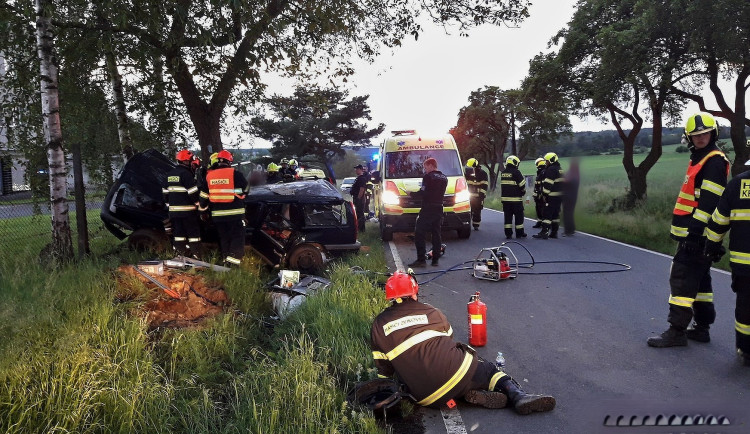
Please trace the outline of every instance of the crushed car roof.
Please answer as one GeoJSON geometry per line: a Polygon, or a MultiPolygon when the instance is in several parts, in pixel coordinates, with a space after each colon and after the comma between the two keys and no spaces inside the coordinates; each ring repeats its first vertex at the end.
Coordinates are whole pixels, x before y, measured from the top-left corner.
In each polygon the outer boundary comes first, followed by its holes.
{"type": "Polygon", "coordinates": [[[328,181],[319,179],[319,180],[300,181],[275,184],[269,184],[252,187],[246,197],[245,202],[251,202],[261,201],[282,203],[303,202],[343,202],[343,198],[340,192],[328,181]]]}

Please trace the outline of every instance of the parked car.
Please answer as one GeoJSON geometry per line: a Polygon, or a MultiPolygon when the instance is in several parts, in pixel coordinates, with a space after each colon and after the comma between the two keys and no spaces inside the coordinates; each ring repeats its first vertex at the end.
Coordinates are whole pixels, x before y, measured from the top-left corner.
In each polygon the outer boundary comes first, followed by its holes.
{"type": "MultiPolygon", "coordinates": [[[[253,249],[270,265],[293,268],[310,273],[320,268],[328,258],[337,254],[358,251],[360,246],[357,236],[357,228],[354,208],[328,180],[304,180],[285,183],[252,187],[245,198],[246,222],[245,244],[253,249]]],[[[167,174],[176,164],[156,150],[148,150],[132,157],[123,168],[114,184],[109,190],[102,206],[101,217],[106,228],[120,239],[127,239],[132,248],[144,248],[168,245],[169,240],[165,230],[169,220],[161,189],[167,174]]],[[[212,243],[218,240],[215,228],[209,223],[202,223],[201,235],[204,242],[212,243]]]]}
{"type": "Polygon", "coordinates": [[[346,193],[349,194],[352,186],[354,183],[356,179],[356,177],[346,177],[348,178],[344,178],[340,187],[341,191],[346,193]]]}

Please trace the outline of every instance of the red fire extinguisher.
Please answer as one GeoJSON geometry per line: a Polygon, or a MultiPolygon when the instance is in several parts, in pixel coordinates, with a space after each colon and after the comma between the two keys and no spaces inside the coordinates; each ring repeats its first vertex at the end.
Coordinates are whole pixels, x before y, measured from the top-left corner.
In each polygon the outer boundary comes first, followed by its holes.
{"type": "Polygon", "coordinates": [[[486,325],[487,307],[480,299],[480,292],[477,291],[475,294],[470,297],[470,301],[467,305],[469,326],[469,344],[477,347],[486,345],[487,341],[487,329],[486,325]]]}

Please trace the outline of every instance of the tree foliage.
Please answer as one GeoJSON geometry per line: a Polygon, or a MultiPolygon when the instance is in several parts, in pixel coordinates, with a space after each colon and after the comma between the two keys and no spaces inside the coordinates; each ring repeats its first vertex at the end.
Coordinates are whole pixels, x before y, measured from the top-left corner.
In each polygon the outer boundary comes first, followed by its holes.
{"type": "Polygon", "coordinates": [[[381,124],[375,128],[369,129],[364,121],[371,120],[370,111],[367,100],[370,96],[358,96],[348,99],[348,94],[345,90],[321,88],[312,86],[297,86],[292,96],[274,95],[264,101],[272,113],[272,117],[255,117],[250,124],[250,133],[272,142],[273,146],[272,153],[274,157],[280,158],[292,156],[315,155],[325,159],[335,154],[344,155],[343,145],[369,145],[372,138],[383,132],[385,126],[381,124]]]}

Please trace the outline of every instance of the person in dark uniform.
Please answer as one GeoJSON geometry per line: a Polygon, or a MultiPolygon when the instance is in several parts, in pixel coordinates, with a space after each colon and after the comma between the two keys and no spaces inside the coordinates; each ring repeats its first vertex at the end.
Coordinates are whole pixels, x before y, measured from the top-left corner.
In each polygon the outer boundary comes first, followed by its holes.
{"type": "Polygon", "coordinates": [[[648,346],[659,347],[686,346],[688,338],[700,342],[710,342],[709,329],[716,316],[713,300],[710,271],[711,260],[704,255],[704,231],[724,191],[729,171],[729,163],[724,154],[717,146],[718,132],[717,122],[709,113],[700,112],[689,117],[685,129],[685,134],[691,154],[687,172],[674,208],[670,236],[679,243],[670,270],[670,291],[668,320],[670,327],[664,332],[647,340],[648,346]],[[691,329],[687,329],[694,317],[695,321],[691,329]]]}
{"type": "Polygon", "coordinates": [[[548,152],[544,157],[547,163],[544,173],[543,190],[543,198],[545,203],[544,212],[544,217],[542,223],[542,230],[537,234],[533,235],[534,238],[544,239],[553,238],[558,238],[560,208],[561,208],[564,178],[564,174],[561,169],[558,157],[554,152],[548,152]]]}
{"type": "Polygon", "coordinates": [[[429,304],[417,302],[418,286],[413,276],[397,271],[386,281],[385,296],[394,303],[376,317],[371,328],[371,349],[379,377],[392,377],[395,373],[420,406],[441,407],[458,398],[488,408],[504,408],[509,400],[517,413],[525,415],[534,412],[552,411],[556,403],[552,396],[526,394],[511,377],[496,365],[479,357],[473,348],[465,344],[454,341],[452,327],[443,313],[429,304]]]}
{"type": "Polygon", "coordinates": [[[580,181],[580,170],[578,158],[573,158],[567,171],[566,172],[563,190],[562,207],[564,232],[563,236],[572,236],[575,232],[575,222],[574,213],[577,200],[580,181]]]}
{"type": "Polygon", "coordinates": [[[210,210],[211,219],[215,225],[218,233],[221,253],[226,266],[239,266],[244,255],[245,235],[244,217],[245,213],[244,200],[248,185],[244,175],[230,166],[234,158],[230,152],[223,150],[217,154],[218,163],[216,168],[208,172],[206,179],[206,185],[200,192],[200,212],[206,212],[210,210]]]}
{"type": "Polygon", "coordinates": [[[542,228],[543,213],[545,204],[544,201],[543,190],[544,172],[546,168],[546,159],[540,157],[535,160],[535,164],[537,171],[532,195],[535,203],[535,210],[537,218],[537,222],[531,227],[536,228],[542,228]]]}
{"type": "Polygon", "coordinates": [[[188,150],[181,150],[176,154],[177,166],[167,173],[166,183],[162,188],[165,202],[168,206],[173,238],[173,248],[179,255],[190,256],[199,256],[201,249],[200,226],[197,209],[198,203],[198,188],[193,170],[193,163],[196,159],[193,153],[188,150]]]}
{"type": "Polygon", "coordinates": [[[350,189],[350,193],[354,204],[357,218],[359,232],[365,232],[366,197],[366,192],[367,184],[369,181],[369,175],[366,174],[366,168],[361,164],[354,167],[357,175],[355,181],[350,189]]]}
{"type": "Polygon", "coordinates": [[[443,219],[443,202],[448,180],[446,176],[437,169],[437,161],[433,158],[428,158],[423,163],[425,175],[422,180],[422,185],[419,191],[411,192],[410,196],[422,199],[422,204],[415,225],[415,244],[417,252],[417,259],[408,266],[411,267],[426,267],[426,251],[425,234],[429,231],[432,235],[432,266],[438,266],[441,249],[441,230],[443,219]]]}
{"type": "Polygon", "coordinates": [[[487,191],[489,187],[488,175],[479,165],[478,160],[474,158],[470,158],[466,164],[467,169],[465,175],[470,195],[470,200],[472,224],[475,231],[478,231],[481,221],[481,214],[483,207],[483,202],[486,196],[487,191]]]}
{"type": "Polygon", "coordinates": [[[514,227],[517,238],[525,238],[527,235],[524,230],[524,214],[523,199],[526,189],[526,182],[524,177],[519,170],[520,159],[513,155],[509,155],[506,160],[506,168],[500,173],[501,181],[501,199],[504,215],[504,230],[507,240],[512,238],[514,227]]]}
{"type": "Polygon", "coordinates": [[[750,171],[745,171],[728,182],[708,225],[706,229],[707,242],[705,249],[706,256],[713,261],[718,261],[726,252],[721,242],[728,231],[731,231],[729,239],[730,258],[730,265],[732,272],[731,290],[736,293],[735,322],[735,339],[737,352],[745,366],[750,366],[750,217],[750,171]]]}

